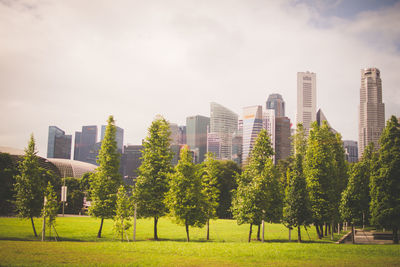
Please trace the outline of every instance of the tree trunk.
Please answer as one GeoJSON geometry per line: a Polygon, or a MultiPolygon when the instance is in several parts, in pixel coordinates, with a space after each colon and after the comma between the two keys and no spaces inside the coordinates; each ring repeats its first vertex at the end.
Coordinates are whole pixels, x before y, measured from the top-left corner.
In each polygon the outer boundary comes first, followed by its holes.
{"type": "Polygon", "coordinates": [[[332,240],[334,240],[334,222],[332,219],[332,221],[329,228],[330,229],[331,239],[332,240]]]}
{"type": "Polygon", "coordinates": [[[324,229],[323,224],[320,224],[320,234],[321,234],[320,238],[323,238],[324,234],[324,229]]]}
{"type": "Polygon", "coordinates": [[[209,220],[208,218],[206,225],[207,236],[207,240],[209,240],[209,220]]]}
{"type": "Polygon", "coordinates": [[[301,237],[301,230],[299,225],[298,228],[298,243],[301,243],[302,242],[301,237]]]}
{"type": "Polygon", "coordinates": [[[158,240],[157,229],[158,217],[154,217],[154,240],[158,240]]]}
{"type": "Polygon", "coordinates": [[[186,222],[185,226],[186,228],[187,242],[191,241],[190,240],[189,235],[189,226],[186,222]]]}
{"type": "Polygon", "coordinates": [[[261,241],[260,234],[261,226],[259,223],[257,233],[257,241],[261,241]]]}
{"type": "Polygon", "coordinates": [[[102,229],[103,225],[104,218],[101,218],[101,223],[98,233],[97,238],[101,238],[102,229]]]}
{"type": "Polygon", "coordinates": [[[355,244],[355,235],[354,224],[352,224],[351,229],[352,233],[351,234],[352,239],[352,243],[355,244]]]}
{"type": "Polygon", "coordinates": [[[36,236],[37,238],[37,233],[35,227],[33,219],[33,217],[30,217],[33,230],[35,238],[36,236]]]}
{"type": "Polygon", "coordinates": [[[288,228],[289,230],[289,242],[291,242],[291,232],[292,228],[288,228]]]}
{"type": "Polygon", "coordinates": [[[397,225],[396,227],[395,225],[393,228],[393,243],[395,244],[399,244],[398,229],[397,225]]]}
{"type": "Polygon", "coordinates": [[[250,224],[250,228],[249,233],[248,242],[251,242],[252,228],[252,224],[250,224]]]}
{"type": "Polygon", "coordinates": [[[265,234],[264,236],[265,232],[265,223],[263,219],[262,222],[262,242],[264,242],[264,240],[265,234]]]}
{"type": "Polygon", "coordinates": [[[316,231],[319,239],[321,239],[321,235],[319,225],[317,224],[315,224],[316,231]]]}
{"type": "Polygon", "coordinates": [[[45,234],[46,222],[46,218],[47,217],[43,216],[43,220],[42,235],[42,240],[40,241],[45,241],[45,234]]]}
{"type": "Polygon", "coordinates": [[[125,231],[124,228],[124,224],[122,220],[122,227],[121,238],[121,242],[123,242],[123,236],[125,231]]]}
{"type": "Polygon", "coordinates": [[[325,227],[325,231],[324,236],[327,236],[327,230],[328,226],[327,223],[324,223],[325,227]]]}
{"type": "Polygon", "coordinates": [[[326,225],[328,226],[328,233],[330,236],[331,232],[331,229],[332,225],[330,224],[326,225]]]}

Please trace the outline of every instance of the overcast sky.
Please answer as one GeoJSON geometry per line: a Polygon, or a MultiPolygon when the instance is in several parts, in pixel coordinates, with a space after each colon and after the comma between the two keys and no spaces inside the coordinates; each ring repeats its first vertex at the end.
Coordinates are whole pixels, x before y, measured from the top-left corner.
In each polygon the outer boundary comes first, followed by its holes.
{"type": "Polygon", "coordinates": [[[269,1],[261,0],[101,1],[97,0],[35,1],[0,0],[0,145],[24,149],[27,145],[30,133],[34,133],[40,155],[47,156],[48,125],[55,125],[71,134],[81,130],[82,125],[105,125],[108,115],[114,115],[117,125],[125,129],[124,144],[140,144],[151,122],[158,113],[170,121],[184,126],[186,117],[199,114],[209,116],[209,103],[215,101],[241,115],[243,106],[264,105],[269,93],[281,93],[286,103],[286,115],[294,122],[296,109],[296,72],[311,71],[317,74],[317,107],[322,109],[332,126],[346,139],[358,140],[358,114],[360,79],[360,68],[377,67],[381,72],[386,118],[393,114],[400,116],[400,3],[396,1],[363,0],[357,1],[269,1]]]}

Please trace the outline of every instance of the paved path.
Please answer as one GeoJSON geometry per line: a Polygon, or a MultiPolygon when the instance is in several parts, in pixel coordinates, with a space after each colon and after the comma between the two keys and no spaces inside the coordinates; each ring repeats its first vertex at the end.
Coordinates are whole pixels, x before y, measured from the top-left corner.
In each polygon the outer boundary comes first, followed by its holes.
{"type": "MultiPolygon", "coordinates": [[[[373,231],[367,231],[356,229],[355,239],[355,243],[358,244],[392,244],[393,242],[392,238],[392,234],[388,232],[382,233],[377,233],[373,231]]],[[[348,238],[345,243],[352,243],[351,238],[348,238]]]]}

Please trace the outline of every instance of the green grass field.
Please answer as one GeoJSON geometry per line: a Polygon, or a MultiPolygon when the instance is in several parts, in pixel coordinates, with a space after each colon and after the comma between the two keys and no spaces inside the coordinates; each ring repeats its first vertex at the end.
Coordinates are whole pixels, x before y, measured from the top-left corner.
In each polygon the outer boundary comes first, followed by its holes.
{"type": "MultiPolygon", "coordinates": [[[[283,225],[275,224],[266,224],[265,243],[254,241],[248,244],[247,239],[249,225],[238,226],[234,220],[220,220],[212,221],[210,230],[211,240],[205,241],[205,229],[191,228],[191,243],[185,242],[185,232],[184,227],[175,225],[167,218],[160,219],[158,232],[161,241],[152,241],[153,225],[152,220],[138,219],[137,228],[137,242],[120,242],[114,236],[112,230],[112,220],[106,220],[103,229],[103,236],[100,240],[96,238],[100,220],[88,217],[58,217],[56,228],[62,242],[41,242],[34,238],[30,221],[13,218],[0,218],[0,265],[53,265],[96,265],[171,266],[251,266],[256,265],[305,266],[400,266],[400,245],[339,245],[332,243],[329,238],[318,240],[314,229],[309,229],[309,236],[303,229],[303,240],[307,242],[299,245],[296,241],[296,234],[292,232],[292,242],[288,242],[288,231],[283,225]]],[[[42,220],[35,220],[37,230],[39,231],[42,220]]],[[[253,239],[255,239],[257,228],[253,227],[253,239]]],[[[340,237],[335,234],[335,240],[340,237]]]]}

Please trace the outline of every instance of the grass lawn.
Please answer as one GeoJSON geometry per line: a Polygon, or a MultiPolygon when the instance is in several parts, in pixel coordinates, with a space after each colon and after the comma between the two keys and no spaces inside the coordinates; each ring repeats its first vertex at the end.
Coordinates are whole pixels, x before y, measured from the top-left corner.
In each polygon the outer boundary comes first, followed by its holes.
{"type": "MultiPolygon", "coordinates": [[[[283,225],[275,224],[266,224],[265,244],[255,241],[249,244],[247,240],[249,225],[238,226],[234,220],[220,220],[212,221],[210,225],[210,242],[205,240],[205,229],[190,228],[191,243],[185,242],[185,232],[184,227],[175,225],[167,218],[159,219],[159,242],[152,241],[153,221],[145,219],[138,220],[137,227],[137,242],[121,242],[116,240],[112,231],[112,220],[106,220],[103,229],[103,238],[97,240],[96,235],[100,224],[100,220],[88,217],[58,217],[56,229],[61,238],[65,242],[39,242],[33,236],[30,221],[13,218],[0,218],[0,265],[127,265],[152,266],[156,265],[169,266],[251,266],[255,265],[304,266],[400,266],[400,245],[341,245],[333,244],[329,239],[317,240],[314,228],[308,230],[310,237],[303,231],[303,239],[308,243],[298,244],[294,242],[288,242],[288,231],[283,225]]],[[[41,226],[41,219],[35,220],[37,231],[41,226]]],[[[256,237],[257,228],[253,227],[253,238],[256,237]]],[[[291,239],[296,240],[296,235],[293,230],[291,239]]],[[[335,239],[340,238],[336,234],[335,239]]]]}

